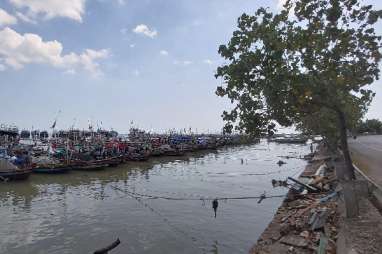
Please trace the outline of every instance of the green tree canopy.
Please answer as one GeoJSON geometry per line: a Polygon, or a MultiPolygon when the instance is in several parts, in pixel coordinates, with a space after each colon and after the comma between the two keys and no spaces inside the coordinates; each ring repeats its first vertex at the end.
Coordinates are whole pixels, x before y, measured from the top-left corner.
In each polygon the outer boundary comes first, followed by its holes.
{"type": "MultiPolygon", "coordinates": [[[[322,115],[325,111],[335,116],[338,123],[337,129],[341,137],[341,144],[347,154],[346,129],[346,120],[354,118],[354,113],[361,115],[365,112],[375,94],[367,86],[379,77],[378,64],[381,58],[381,37],[375,33],[374,25],[382,15],[382,11],[373,10],[372,5],[362,5],[360,0],[288,0],[280,13],[274,14],[263,8],[258,9],[253,16],[244,14],[238,19],[238,27],[228,44],[220,46],[219,53],[228,63],[218,67],[216,77],[223,79],[223,85],[217,88],[217,95],[229,98],[233,104],[233,110],[223,112],[223,118],[226,122],[225,130],[230,132],[234,128],[249,133],[259,134],[266,132],[273,120],[284,126],[302,124],[306,129],[310,126],[304,124],[304,119],[315,114],[322,115]]],[[[350,157],[345,159],[350,168],[350,157]]]]}
{"type": "Polygon", "coordinates": [[[365,133],[378,134],[382,134],[382,123],[380,120],[376,119],[367,119],[367,120],[360,122],[358,126],[357,127],[357,131],[360,133],[365,133]]]}

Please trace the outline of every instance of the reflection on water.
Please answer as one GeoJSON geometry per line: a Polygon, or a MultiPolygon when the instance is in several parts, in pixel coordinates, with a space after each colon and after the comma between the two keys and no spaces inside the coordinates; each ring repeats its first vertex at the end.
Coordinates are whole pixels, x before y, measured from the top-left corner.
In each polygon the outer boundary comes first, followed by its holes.
{"type": "Polygon", "coordinates": [[[95,250],[107,246],[119,237],[122,243],[112,253],[206,253],[213,254],[236,253],[246,253],[269,222],[282,200],[278,198],[265,200],[259,205],[256,200],[231,200],[219,203],[217,218],[215,220],[210,202],[199,200],[185,200],[137,199],[115,188],[151,195],[193,199],[222,197],[255,196],[265,192],[270,195],[285,194],[285,189],[272,189],[270,182],[272,178],[282,179],[300,173],[305,162],[294,158],[287,160],[287,164],[280,167],[276,164],[280,156],[298,156],[309,152],[305,146],[295,145],[281,145],[262,142],[256,145],[224,148],[214,151],[197,152],[183,157],[164,157],[153,158],[146,162],[131,162],[122,166],[95,172],[73,172],[63,175],[33,175],[29,181],[16,183],[0,183],[0,253],[91,253],[95,250]]]}

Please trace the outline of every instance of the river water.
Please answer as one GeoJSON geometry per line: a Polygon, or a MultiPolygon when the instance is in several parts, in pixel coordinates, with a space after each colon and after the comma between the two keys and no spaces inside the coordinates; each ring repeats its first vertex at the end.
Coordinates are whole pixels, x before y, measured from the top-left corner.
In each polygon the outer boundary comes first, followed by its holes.
{"type": "Polygon", "coordinates": [[[266,199],[259,204],[253,199],[220,201],[216,218],[214,218],[211,201],[196,200],[202,198],[258,196],[265,191],[267,195],[279,195],[288,192],[283,188],[273,189],[271,179],[284,179],[288,176],[297,176],[303,169],[305,162],[297,158],[283,159],[278,156],[301,156],[309,152],[307,146],[269,143],[263,141],[255,145],[220,148],[216,151],[197,152],[181,157],[161,157],[153,158],[146,162],[134,162],[97,172],[82,172],[74,171],[64,175],[32,175],[28,181],[16,183],[0,183],[0,253],[29,253],[38,254],[91,253],[110,244],[119,237],[121,244],[110,253],[117,254],[160,253],[183,253],[187,254],[202,253],[220,254],[247,253],[272,218],[283,198],[266,199]],[[149,195],[191,199],[195,200],[136,199],[130,195],[126,191],[149,195]],[[288,163],[280,167],[275,163],[281,159],[288,163]]]}

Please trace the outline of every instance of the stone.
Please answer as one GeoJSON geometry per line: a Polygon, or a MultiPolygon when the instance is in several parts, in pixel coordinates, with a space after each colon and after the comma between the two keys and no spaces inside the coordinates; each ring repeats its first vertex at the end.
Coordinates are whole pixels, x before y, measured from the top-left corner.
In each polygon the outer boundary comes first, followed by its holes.
{"type": "Polygon", "coordinates": [[[307,247],[309,243],[304,237],[293,235],[289,235],[282,237],[280,240],[280,242],[291,246],[298,247],[303,247],[303,248],[307,247]]]}

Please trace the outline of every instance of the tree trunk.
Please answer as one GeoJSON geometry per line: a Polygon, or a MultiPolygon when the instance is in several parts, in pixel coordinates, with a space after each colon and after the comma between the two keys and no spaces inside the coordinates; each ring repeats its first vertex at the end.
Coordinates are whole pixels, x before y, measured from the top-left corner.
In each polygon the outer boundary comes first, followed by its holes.
{"type": "Polygon", "coordinates": [[[336,113],[338,113],[339,126],[340,130],[340,136],[341,148],[343,153],[346,169],[345,174],[346,180],[350,180],[355,179],[354,167],[353,166],[348,146],[347,137],[347,132],[345,114],[340,110],[336,113]]]}
{"type": "Polygon", "coordinates": [[[347,139],[347,132],[345,114],[341,110],[337,111],[338,115],[339,124],[340,132],[340,137],[341,147],[344,158],[344,164],[340,165],[337,165],[337,171],[340,182],[342,186],[346,215],[347,218],[353,218],[359,215],[359,211],[358,200],[356,191],[354,187],[354,182],[355,176],[354,169],[350,155],[347,139]]]}

